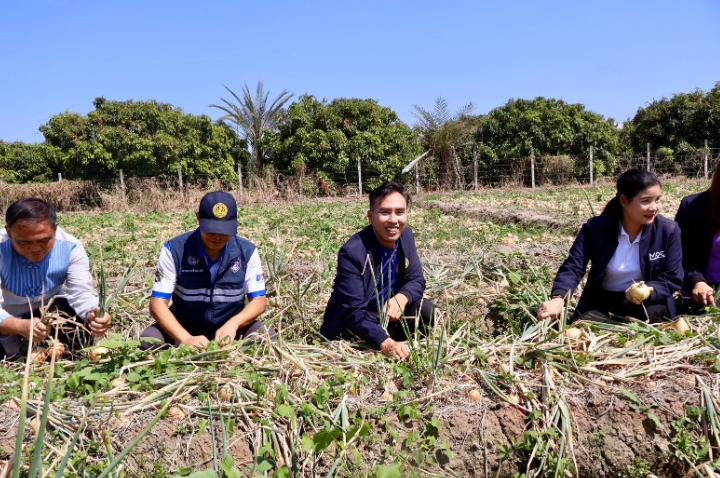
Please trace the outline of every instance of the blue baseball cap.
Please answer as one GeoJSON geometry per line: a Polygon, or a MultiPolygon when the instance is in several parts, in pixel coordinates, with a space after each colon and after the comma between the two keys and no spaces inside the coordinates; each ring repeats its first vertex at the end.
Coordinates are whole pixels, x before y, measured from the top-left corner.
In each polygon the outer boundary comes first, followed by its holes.
{"type": "Polygon", "coordinates": [[[206,194],[201,200],[198,213],[200,231],[210,234],[220,234],[234,236],[237,234],[237,209],[236,202],[233,196],[228,193],[221,191],[215,191],[206,194]]]}

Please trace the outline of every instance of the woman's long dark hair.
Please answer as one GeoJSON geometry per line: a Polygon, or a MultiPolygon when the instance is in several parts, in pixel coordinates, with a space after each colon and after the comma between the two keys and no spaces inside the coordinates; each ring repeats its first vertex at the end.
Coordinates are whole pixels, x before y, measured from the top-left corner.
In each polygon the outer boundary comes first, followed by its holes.
{"type": "MultiPolygon", "coordinates": [[[[619,196],[624,195],[630,201],[641,192],[650,187],[657,185],[663,187],[656,175],[649,171],[640,169],[632,169],[621,174],[616,183],[616,195],[606,205],[600,216],[609,216],[616,217],[619,221],[622,217],[623,211],[619,196]]],[[[720,186],[718,190],[720,193],[720,186]]]]}
{"type": "Polygon", "coordinates": [[[714,236],[720,229],[720,165],[719,163],[713,174],[711,185],[709,190],[710,192],[710,198],[706,212],[706,217],[714,236]]]}

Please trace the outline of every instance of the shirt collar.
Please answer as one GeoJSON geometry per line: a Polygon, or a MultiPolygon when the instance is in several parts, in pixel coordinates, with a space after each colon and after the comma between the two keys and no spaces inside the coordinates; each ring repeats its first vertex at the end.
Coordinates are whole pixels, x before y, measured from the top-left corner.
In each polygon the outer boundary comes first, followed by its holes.
{"type": "MultiPolygon", "coordinates": [[[[627,237],[627,241],[630,242],[629,237],[629,235],[625,230],[621,222],[620,227],[619,235],[620,237],[624,236],[627,237]]],[[[638,235],[632,243],[632,244],[639,243],[642,237],[643,232],[642,228],[640,232],[638,235]]]]}
{"type": "Polygon", "coordinates": [[[207,254],[204,249],[201,238],[199,232],[197,238],[198,244],[199,254],[205,258],[207,266],[211,267],[222,260],[228,248],[228,244],[226,244],[221,255],[217,259],[213,261],[207,254]]]}

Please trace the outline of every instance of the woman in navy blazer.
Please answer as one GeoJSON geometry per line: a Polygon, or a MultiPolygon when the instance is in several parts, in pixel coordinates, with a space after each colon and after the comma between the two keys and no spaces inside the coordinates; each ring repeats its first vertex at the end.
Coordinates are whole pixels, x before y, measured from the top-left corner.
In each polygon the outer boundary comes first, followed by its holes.
{"type": "Polygon", "coordinates": [[[720,281],[717,266],[720,261],[720,252],[720,164],[715,170],[710,188],[704,192],[688,196],[683,199],[676,214],[675,219],[682,232],[683,267],[685,274],[683,290],[691,295],[696,306],[689,308],[693,311],[699,307],[715,304],[714,299],[714,288],[720,281]]]}
{"type": "Polygon", "coordinates": [[[552,288],[551,299],[542,303],[538,310],[538,319],[560,315],[565,303],[565,297],[573,293],[586,273],[588,262],[591,267],[585,287],[577,305],[573,318],[608,318],[613,314],[657,322],[674,317],[675,313],[673,294],[681,288],[683,278],[680,231],[676,223],[658,214],[661,191],[661,184],[657,177],[649,171],[636,169],[627,171],[617,179],[617,194],[608,203],[600,216],[590,219],[582,228],[557,274],[552,288]],[[630,285],[643,280],[651,289],[650,297],[642,302],[629,295],[630,285]]]}

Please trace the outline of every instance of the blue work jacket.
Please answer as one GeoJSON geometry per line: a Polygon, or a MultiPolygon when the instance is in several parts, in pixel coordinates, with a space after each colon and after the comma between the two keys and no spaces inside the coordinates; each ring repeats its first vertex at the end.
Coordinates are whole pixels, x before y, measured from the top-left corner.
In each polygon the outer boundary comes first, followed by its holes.
{"type": "MultiPolygon", "coordinates": [[[[559,269],[552,287],[552,296],[564,295],[574,292],[586,272],[588,263],[591,267],[586,284],[576,309],[585,313],[584,305],[601,292],[606,269],[617,248],[620,222],[613,216],[599,216],[591,219],[583,226],[571,248],[568,257],[559,269]]],[[[683,281],[682,256],[680,229],[674,221],[658,215],[652,224],[643,229],[640,244],[640,265],[642,280],[654,289],[649,302],[666,302],[672,319],[675,315],[675,302],[672,296],[677,291],[681,289],[683,281]]]]}
{"type": "MultiPolygon", "coordinates": [[[[327,305],[321,330],[322,335],[331,340],[337,339],[349,331],[376,347],[389,337],[386,331],[380,326],[376,311],[368,310],[368,304],[375,291],[377,278],[381,277],[382,258],[381,245],[370,225],[350,238],[341,248],[338,254],[338,265],[332,293],[327,305]]],[[[398,257],[396,274],[398,289],[397,293],[403,293],[409,300],[408,305],[421,299],[425,289],[425,280],[413,233],[410,228],[405,228],[398,241],[396,253],[398,257]]]]}
{"type": "Polygon", "coordinates": [[[193,335],[200,335],[216,330],[232,317],[242,311],[245,305],[245,281],[247,264],[256,248],[252,243],[238,236],[229,241],[222,256],[216,280],[212,283],[210,270],[203,257],[198,229],[171,239],[167,244],[175,263],[176,273],[176,282],[170,310],[182,326],[193,335]]]}

